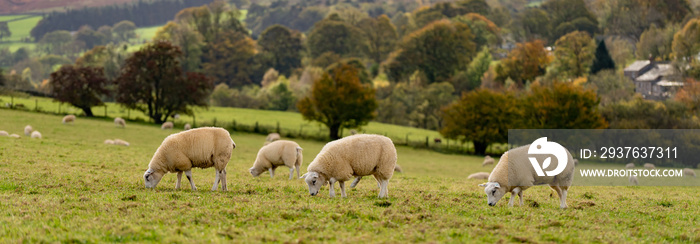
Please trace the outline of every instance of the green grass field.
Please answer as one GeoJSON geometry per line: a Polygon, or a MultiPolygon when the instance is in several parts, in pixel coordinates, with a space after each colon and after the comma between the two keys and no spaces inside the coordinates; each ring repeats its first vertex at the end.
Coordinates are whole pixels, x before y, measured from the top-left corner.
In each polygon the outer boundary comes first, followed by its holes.
{"type": "MultiPolygon", "coordinates": [[[[508,208],[506,196],[496,207],[488,207],[483,189],[477,186],[483,180],[467,180],[465,175],[477,171],[490,171],[493,166],[481,167],[480,157],[449,155],[398,146],[399,163],[406,173],[394,175],[389,186],[389,200],[378,200],[375,182],[366,178],[356,189],[349,190],[347,198],[330,198],[325,186],[320,196],[310,197],[303,180],[287,180],[286,168],[278,169],[274,179],[265,174],[255,179],[247,173],[265,136],[233,132],[232,137],[237,145],[228,167],[228,192],[209,192],[214,176],[213,169],[195,169],[192,174],[199,191],[174,190],[175,174],[167,174],[155,190],[144,189],[142,175],[156,148],[166,136],[177,131],[162,131],[158,126],[132,123],[124,129],[115,127],[110,120],[80,118],[72,125],[60,124],[61,116],[0,109],[0,130],[21,134],[25,125],[30,124],[44,135],[42,139],[0,137],[0,242],[234,242],[241,243],[264,242],[354,242],[404,243],[409,242],[595,242],[618,243],[700,242],[699,187],[571,187],[567,210],[558,209],[558,201],[546,186],[534,187],[525,191],[525,206],[508,208]],[[132,144],[128,147],[101,144],[104,139],[122,138],[132,144]]],[[[304,149],[303,172],[324,144],[316,141],[296,140],[304,149]]]]}

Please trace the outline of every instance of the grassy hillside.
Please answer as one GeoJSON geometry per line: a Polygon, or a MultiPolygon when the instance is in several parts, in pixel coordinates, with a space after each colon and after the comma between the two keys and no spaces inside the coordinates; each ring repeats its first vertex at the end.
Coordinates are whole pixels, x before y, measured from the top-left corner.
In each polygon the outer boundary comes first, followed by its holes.
{"type": "MultiPolygon", "coordinates": [[[[492,167],[480,167],[480,157],[445,155],[398,146],[399,161],[406,173],[394,175],[389,186],[390,199],[379,201],[375,183],[368,178],[348,193],[348,198],[330,198],[325,186],[320,196],[310,197],[303,180],[286,180],[286,168],[278,169],[276,177],[263,176],[253,179],[247,171],[264,139],[261,135],[232,133],[237,145],[228,167],[229,192],[209,192],[214,176],[213,169],[193,169],[193,178],[199,190],[174,190],[175,174],[167,174],[155,190],[144,189],[142,176],[150,158],[162,139],[174,131],[164,131],[152,125],[129,124],[126,129],[116,128],[111,121],[80,118],[72,125],[62,125],[58,116],[2,109],[0,113],[0,129],[19,134],[27,123],[44,134],[44,139],[0,137],[0,242],[118,242],[127,241],[150,242],[356,242],[595,242],[700,242],[698,187],[573,187],[569,194],[569,209],[560,210],[548,187],[534,187],[525,192],[525,206],[508,208],[505,197],[496,207],[487,207],[485,194],[477,185],[482,180],[466,180],[466,174],[475,171],[490,171],[492,167]],[[102,140],[116,137],[132,142],[130,147],[103,145],[102,140]]],[[[324,144],[318,142],[297,140],[304,149],[304,169],[324,144]]]]}

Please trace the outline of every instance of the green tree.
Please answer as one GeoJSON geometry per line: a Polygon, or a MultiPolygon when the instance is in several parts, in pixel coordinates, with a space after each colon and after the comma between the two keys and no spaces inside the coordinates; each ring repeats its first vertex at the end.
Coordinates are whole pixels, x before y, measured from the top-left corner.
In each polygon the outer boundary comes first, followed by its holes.
{"type": "Polygon", "coordinates": [[[86,49],[91,49],[96,46],[101,45],[105,45],[108,41],[107,37],[100,33],[95,31],[88,26],[83,26],[77,32],[75,37],[76,41],[80,41],[84,43],[86,49]]]}
{"type": "Polygon", "coordinates": [[[464,142],[471,141],[473,142],[476,154],[484,155],[487,147],[492,143],[506,143],[508,140],[508,129],[517,128],[521,125],[522,117],[517,100],[511,93],[501,93],[486,89],[479,89],[463,94],[461,98],[443,109],[444,117],[444,127],[439,131],[445,138],[457,139],[464,142]]]}
{"type": "Polygon", "coordinates": [[[604,40],[600,40],[596,49],[594,59],[590,71],[591,74],[595,74],[602,70],[606,69],[610,69],[615,70],[615,64],[609,54],[604,40]]]}
{"type": "Polygon", "coordinates": [[[6,82],[6,78],[2,68],[0,68],[0,86],[5,86],[6,82]]]}
{"type": "Polygon", "coordinates": [[[41,39],[38,44],[38,48],[46,53],[50,54],[54,54],[61,55],[69,53],[68,47],[70,43],[71,43],[73,39],[69,31],[58,30],[60,31],[56,31],[50,32],[45,35],[41,39]]]}
{"type": "Polygon", "coordinates": [[[340,128],[355,128],[367,124],[370,120],[374,118],[374,112],[377,106],[375,98],[375,92],[371,85],[360,83],[359,70],[349,65],[343,65],[335,69],[333,73],[324,73],[321,79],[315,80],[309,96],[302,98],[296,106],[305,120],[317,121],[325,125],[329,128],[329,136],[331,140],[339,139],[340,128]]]}
{"type": "Polygon", "coordinates": [[[192,30],[196,30],[203,37],[205,42],[208,43],[221,39],[220,35],[225,33],[223,32],[239,32],[247,35],[248,31],[245,27],[239,20],[241,13],[234,7],[229,6],[226,2],[219,0],[215,0],[211,4],[203,6],[187,8],[180,11],[175,17],[175,22],[188,27],[192,30]]]}
{"type": "Polygon", "coordinates": [[[524,40],[528,41],[538,39],[545,40],[549,37],[552,30],[550,18],[546,11],[538,8],[527,8],[520,16],[521,21],[519,22],[522,26],[522,33],[524,40]]]}
{"type": "Polygon", "coordinates": [[[398,39],[398,34],[396,29],[389,18],[385,15],[382,15],[376,18],[366,18],[360,21],[358,25],[361,29],[367,43],[365,51],[366,55],[372,59],[377,65],[387,58],[388,54],[394,49],[395,44],[398,39]]]}
{"type": "Polygon", "coordinates": [[[596,17],[588,8],[583,0],[550,0],[542,4],[542,9],[548,12],[551,25],[555,31],[550,36],[551,40],[556,40],[570,32],[575,30],[587,32],[589,35],[593,35],[597,30],[598,23],[596,17]]]}
{"type": "Polygon", "coordinates": [[[86,116],[93,117],[91,107],[104,105],[100,97],[110,94],[107,88],[108,81],[105,77],[102,68],[88,67],[81,67],[65,65],[57,71],[51,74],[51,80],[52,94],[56,101],[68,103],[78,108],[82,109],[86,116]]]}
{"type": "Polygon", "coordinates": [[[468,65],[464,71],[460,71],[456,76],[451,79],[453,85],[457,94],[461,94],[463,92],[473,90],[481,86],[482,78],[485,72],[487,72],[490,66],[492,59],[492,57],[488,48],[484,47],[477,55],[475,59],[468,65]]]}
{"type": "Polygon", "coordinates": [[[455,21],[467,24],[472,32],[474,36],[474,41],[476,45],[476,50],[481,50],[485,46],[492,47],[496,47],[501,44],[502,41],[500,32],[501,32],[500,28],[495,24],[484,16],[474,13],[471,13],[454,18],[455,21]]]}
{"type": "Polygon", "coordinates": [[[8,23],[7,21],[2,21],[4,22],[0,22],[0,40],[4,39],[5,38],[9,38],[12,34],[12,33],[9,28],[8,23]]]}
{"type": "Polygon", "coordinates": [[[281,25],[273,25],[264,30],[259,37],[257,44],[261,47],[262,51],[268,54],[272,58],[271,63],[273,68],[286,76],[290,76],[293,70],[301,67],[301,60],[303,48],[301,33],[291,30],[288,28],[281,25]]]}
{"type": "Polygon", "coordinates": [[[691,20],[678,32],[674,36],[672,44],[673,55],[679,64],[678,67],[690,67],[688,68],[683,68],[684,71],[690,73],[698,73],[692,70],[699,70],[700,65],[695,57],[700,50],[700,18],[696,18],[691,20]]]}
{"type": "Polygon", "coordinates": [[[81,67],[102,67],[104,70],[105,77],[110,80],[116,79],[120,74],[123,65],[127,56],[126,52],[122,48],[113,46],[112,44],[105,46],[97,46],[86,52],[76,60],[75,65],[81,67]]]}
{"type": "Polygon", "coordinates": [[[697,119],[693,119],[692,110],[687,107],[681,102],[673,100],[659,101],[648,100],[640,96],[636,96],[632,99],[627,101],[621,101],[605,106],[601,108],[601,113],[606,120],[610,121],[609,128],[614,129],[695,129],[700,128],[697,119]]]}
{"type": "Polygon", "coordinates": [[[671,58],[673,37],[675,33],[679,31],[680,29],[679,25],[674,24],[670,24],[663,28],[658,28],[652,23],[651,27],[642,33],[639,40],[636,45],[636,55],[638,59],[647,59],[651,57],[663,60],[670,60],[671,58]]]}
{"type": "Polygon", "coordinates": [[[158,41],[143,48],[127,59],[122,70],[122,74],[116,80],[117,88],[116,101],[126,108],[142,111],[157,124],[164,122],[167,118],[176,113],[192,114],[192,106],[207,106],[206,99],[210,94],[214,86],[212,81],[201,73],[189,72],[183,75],[178,59],[181,53],[178,47],[166,42],[158,41]]]}
{"type": "Polygon", "coordinates": [[[289,88],[288,81],[280,81],[271,86],[269,90],[269,100],[268,109],[272,110],[285,111],[292,109],[294,105],[295,98],[293,92],[289,88]]]}
{"type": "Polygon", "coordinates": [[[526,122],[527,128],[538,129],[602,129],[606,128],[608,124],[598,111],[599,100],[593,90],[582,88],[569,82],[555,82],[548,86],[534,84],[530,87],[530,91],[522,103],[524,104],[523,114],[524,118],[529,118],[526,122]]]}
{"type": "Polygon", "coordinates": [[[581,77],[588,73],[595,56],[595,44],[592,38],[585,32],[575,31],[561,37],[556,41],[554,54],[555,58],[552,68],[559,74],[567,78],[572,78],[581,77]]]}
{"type": "Polygon", "coordinates": [[[634,94],[635,84],[621,73],[611,69],[606,70],[602,70],[595,74],[588,77],[587,87],[595,90],[600,101],[601,106],[604,106],[621,101],[628,100],[632,98],[634,94]]]}
{"type": "Polygon", "coordinates": [[[225,83],[232,87],[240,87],[252,83],[250,77],[252,73],[251,61],[255,54],[255,42],[248,36],[237,31],[233,31],[229,30],[219,34],[219,37],[211,43],[208,43],[207,51],[203,57],[203,71],[213,77],[216,84],[225,83]]]}
{"type": "Polygon", "coordinates": [[[184,71],[197,71],[201,70],[201,57],[203,53],[203,49],[205,45],[203,36],[199,32],[194,31],[190,26],[178,24],[174,22],[168,22],[166,25],[158,29],[153,39],[158,40],[168,41],[177,46],[182,50],[182,63],[184,71]]]}
{"type": "Polygon", "coordinates": [[[341,20],[337,15],[332,14],[325,19],[316,23],[310,32],[307,39],[307,46],[311,57],[314,58],[318,57],[327,52],[337,53],[343,57],[360,57],[363,49],[364,39],[361,30],[354,26],[341,20]]]}
{"type": "Polygon", "coordinates": [[[136,26],[133,22],[126,20],[119,22],[113,26],[112,30],[113,32],[116,36],[118,41],[128,42],[131,39],[136,37],[136,32],[134,31],[138,28],[136,26]]]}
{"type": "Polygon", "coordinates": [[[455,3],[459,6],[465,9],[467,13],[476,13],[480,15],[487,16],[491,14],[491,9],[488,3],[484,0],[462,0],[455,3]]]}

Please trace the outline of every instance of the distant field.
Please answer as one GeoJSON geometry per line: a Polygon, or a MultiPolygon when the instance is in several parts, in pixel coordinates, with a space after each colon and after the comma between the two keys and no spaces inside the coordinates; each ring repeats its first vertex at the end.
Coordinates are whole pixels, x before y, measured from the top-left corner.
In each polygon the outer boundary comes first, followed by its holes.
{"type": "MultiPolygon", "coordinates": [[[[124,129],[115,127],[110,120],[80,118],[72,125],[60,124],[61,116],[0,109],[0,130],[22,134],[23,126],[30,124],[44,135],[42,139],[0,137],[0,243],[68,242],[75,243],[113,242],[251,243],[266,242],[291,243],[416,243],[494,243],[509,242],[558,243],[700,243],[700,197],[699,187],[571,187],[568,196],[568,210],[559,210],[556,195],[546,186],[533,187],[524,192],[525,206],[507,207],[508,195],[492,208],[487,205],[485,192],[478,185],[485,180],[468,180],[465,175],[477,171],[491,171],[493,166],[481,167],[479,157],[449,155],[397,146],[399,162],[406,173],[396,173],[389,183],[389,199],[378,200],[375,181],[367,177],[344,198],[328,196],[328,185],[322,188],[319,196],[311,197],[303,180],[287,180],[288,168],[278,168],[274,179],[265,174],[253,179],[247,171],[264,139],[263,135],[233,132],[231,136],[237,145],[227,168],[228,192],[210,192],[214,177],[213,169],[193,169],[193,179],[199,190],[192,192],[183,176],[184,189],[174,190],[176,174],[166,174],[155,190],[145,190],[142,176],[150,159],[163,138],[180,130],[161,130],[159,126],[131,123],[124,129]],[[132,143],[129,147],[105,145],[103,139],[121,138],[132,143]]],[[[303,173],[324,144],[316,141],[296,140],[304,149],[303,173]]]]}
{"type": "Polygon", "coordinates": [[[33,16],[28,18],[21,19],[19,18],[26,17],[26,15],[14,15],[10,16],[0,16],[0,21],[4,21],[13,20],[8,23],[9,28],[12,33],[11,37],[7,39],[2,40],[7,41],[17,42],[22,40],[22,39],[30,36],[30,30],[43,18],[40,16],[33,16]],[[7,20],[3,20],[4,17],[7,20]],[[14,20],[16,19],[20,19],[20,20],[14,20]]]}

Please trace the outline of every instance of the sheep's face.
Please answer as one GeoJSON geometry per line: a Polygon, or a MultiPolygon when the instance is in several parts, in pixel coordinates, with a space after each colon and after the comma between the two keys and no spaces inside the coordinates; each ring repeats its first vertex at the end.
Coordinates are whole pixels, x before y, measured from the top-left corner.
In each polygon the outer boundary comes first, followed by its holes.
{"type": "Polygon", "coordinates": [[[305,178],[305,180],[309,188],[309,192],[311,196],[313,196],[317,195],[320,189],[327,181],[324,176],[316,172],[308,172],[303,175],[299,178],[305,178]]]}
{"type": "Polygon", "coordinates": [[[156,186],[159,182],[162,179],[163,175],[162,173],[156,172],[151,169],[149,169],[144,173],[145,187],[148,188],[155,188],[156,186]]]}
{"type": "Polygon", "coordinates": [[[260,168],[251,167],[249,170],[250,174],[254,177],[256,177],[260,175],[264,170],[260,168]]]}
{"type": "Polygon", "coordinates": [[[505,189],[501,187],[499,183],[495,182],[487,182],[489,183],[480,184],[479,186],[485,187],[485,190],[484,190],[487,195],[488,205],[491,206],[495,206],[496,204],[506,193],[505,189]]]}

